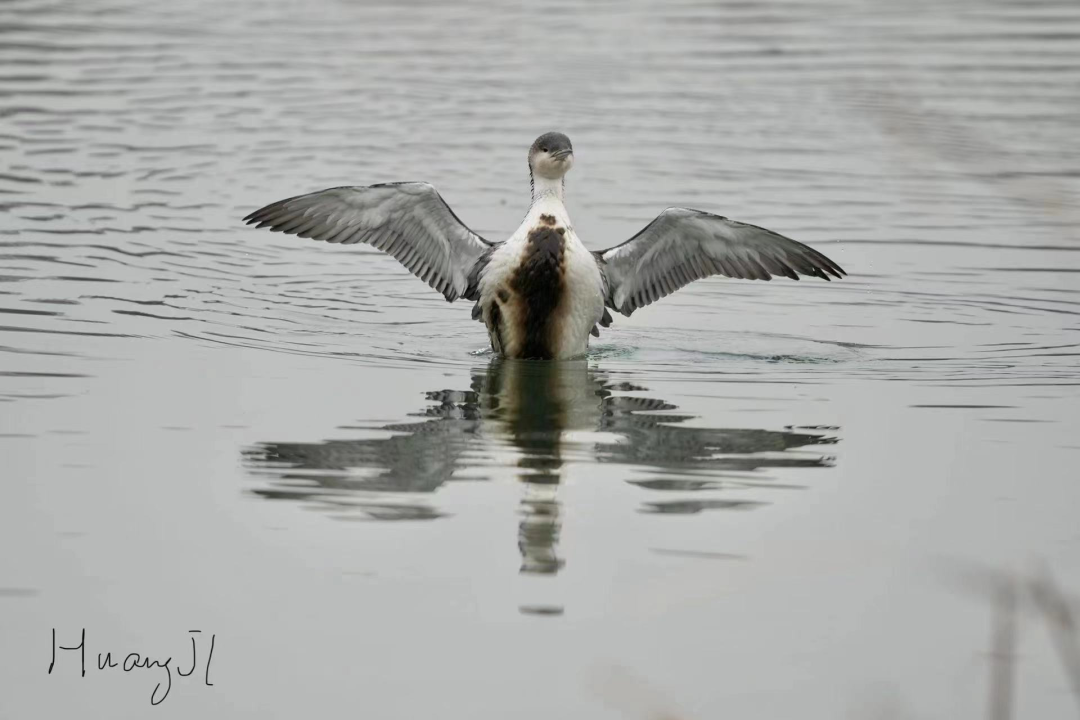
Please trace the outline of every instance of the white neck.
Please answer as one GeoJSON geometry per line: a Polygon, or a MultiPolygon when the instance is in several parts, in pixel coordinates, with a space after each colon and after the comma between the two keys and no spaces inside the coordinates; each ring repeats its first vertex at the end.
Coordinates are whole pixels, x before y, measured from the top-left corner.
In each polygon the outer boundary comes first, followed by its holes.
{"type": "Polygon", "coordinates": [[[546,178],[534,172],[532,176],[532,200],[534,204],[542,199],[550,197],[554,197],[561,203],[564,199],[564,181],[562,177],[558,178],[546,178]]]}

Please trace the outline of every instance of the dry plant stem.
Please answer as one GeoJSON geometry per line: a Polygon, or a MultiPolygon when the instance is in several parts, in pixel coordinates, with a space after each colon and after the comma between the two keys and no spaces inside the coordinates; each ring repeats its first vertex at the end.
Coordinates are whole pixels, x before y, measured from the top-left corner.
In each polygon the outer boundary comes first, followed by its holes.
{"type": "Polygon", "coordinates": [[[995,593],[992,618],[988,714],[989,720],[1011,720],[1013,714],[1015,675],[1015,664],[1017,629],[1017,591],[1015,583],[1011,580],[1002,584],[995,593]]]}
{"type": "Polygon", "coordinates": [[[1080,639],[1078,639],[1076,619],[1069,601],[1048,570],[1044,569],[1037,577],[1030,581],[1029,591],[1045,622],[1063,669],[1067,676],[1072,688],[1074,698],[1080,712],[1080,639]]]}

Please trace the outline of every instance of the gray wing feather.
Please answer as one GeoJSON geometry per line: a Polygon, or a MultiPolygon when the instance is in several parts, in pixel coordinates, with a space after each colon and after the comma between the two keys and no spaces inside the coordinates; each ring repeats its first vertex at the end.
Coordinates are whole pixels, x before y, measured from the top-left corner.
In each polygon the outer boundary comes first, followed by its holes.
{"type": "Polygon", "coordinates": [[[477,261],[492,245],[464,225],[430,183],[408,182],[358,187],[338,187],[275,202],[252,213],[243,219],[246,223],[289,234],[341,244],[365,243],[389,254],[398,260],[412,273],[443,294],[450,302],[467,292],[470,272],[477,261]]]}
{"type": "Polygon", "coordinates": [[[718,274],[733,278],[770,280],[774,274],[798,280],[800,274],[829,280],[831,275],[839,278],[847,274],[837,264],[821,253],[803,244],[763,228],[734,221],[717,215],[686,208],[668,208],[628,242],[596,254],[603,276],[608,306],[627,316],[695,280],[718,274]]]}

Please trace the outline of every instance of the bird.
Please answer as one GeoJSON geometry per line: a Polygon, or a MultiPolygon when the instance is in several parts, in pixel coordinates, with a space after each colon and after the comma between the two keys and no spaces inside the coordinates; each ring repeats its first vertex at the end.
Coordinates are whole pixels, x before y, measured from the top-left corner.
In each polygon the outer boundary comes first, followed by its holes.
{"type": "Polygon", "coordinates": [[[565,204],[565,177],[574,164],[574,148],[565,133],[549,132],[538,137],[527,151],[532,201],[521,225],[506,241],[492,242],[466,227],[431,184],[424,182],[396,182],[364,186],[336,187],[280,200],[248,214],[243,220],[247,225],[337,244],[366,244],[389,254],[451,303],[462,298],[474,302],[472,318],[485,324],[493,352],[505,358],[554,360],[585,355],[590,338],[612,324],[611,310],[627,316],[694,281],[715,275],[739,279],[770,280],[775,274],[798,281],[800,275],[828,280],[845,276],[847,272],[821,252],[775,232],[704,211],[681,207],[668,207],[630,240],[602,251],[589,251],[576,233],[565,204]]]}

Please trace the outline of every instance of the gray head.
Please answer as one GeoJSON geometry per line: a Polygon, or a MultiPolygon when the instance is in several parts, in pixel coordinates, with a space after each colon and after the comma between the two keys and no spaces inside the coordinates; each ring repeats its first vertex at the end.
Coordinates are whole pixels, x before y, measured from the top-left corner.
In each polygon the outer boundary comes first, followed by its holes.
{"type": "Polygon", "coordinates": [[[573,164],[573,150],[571,142],[566,135],[556,132],[549,132],[537,138],[530,148],[529,153],[529,164],[531,172],[548,179],[558,179],[563,177],[573,164]]]}

